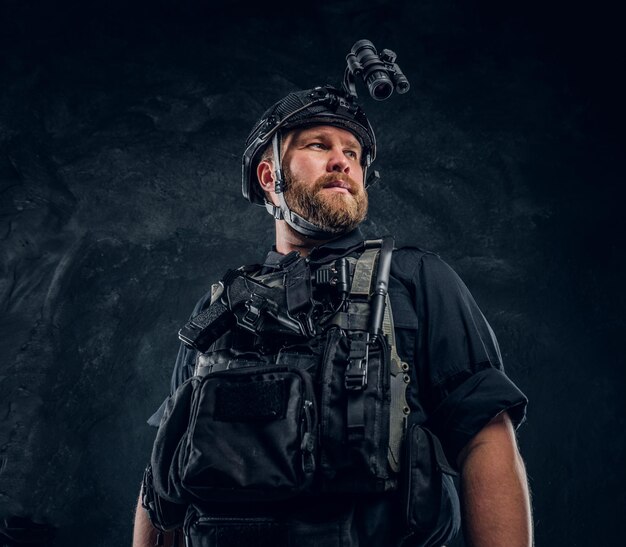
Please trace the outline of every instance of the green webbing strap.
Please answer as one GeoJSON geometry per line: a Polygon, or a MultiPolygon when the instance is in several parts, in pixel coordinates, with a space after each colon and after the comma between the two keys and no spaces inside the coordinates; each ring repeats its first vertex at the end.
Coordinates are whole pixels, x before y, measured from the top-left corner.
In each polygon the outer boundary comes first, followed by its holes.
{"type": "MultiPolygon", "coordinates": [[[[380,252],[380,245],[375,248],[369,248],[364,251],[358,259],[355,267],[350,294],[351,297],[360,297],[368,300],[371,293],[372,278],[373,278],[376,260],[380,252]]],[[[367,247],[369,242],[365,242],[367,247]]]]}
{"type": "Polygon", "coordinates": [[[393,317],[389,296],[387,294],[383,323],[383,331],[387,338],[390,348],[391,359],[390,368],[390,385],[391,391],[390,414],[390,432],[388,456],[388,462],[392,470],[396,472],[400,471],[400,457],[403,439],[406,427],[406,420],[410,410],[406,398],[406,393],[410,379],[408,372],[409,367],[407,363],[403,362],[397,353],[393,317]]]}

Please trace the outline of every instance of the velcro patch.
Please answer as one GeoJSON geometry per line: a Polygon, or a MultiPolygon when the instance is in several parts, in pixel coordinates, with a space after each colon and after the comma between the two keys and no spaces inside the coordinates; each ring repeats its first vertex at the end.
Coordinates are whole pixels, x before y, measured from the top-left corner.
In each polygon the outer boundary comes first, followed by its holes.
{"type": "Polygon", "coordinates": [[[227,422],[272,421],[284,418],[287,406],[287,395],[286,382],[282,379],[269,380],[236,382],[227,383],[217,386],[214,416],[215,420],[227,422]]]}

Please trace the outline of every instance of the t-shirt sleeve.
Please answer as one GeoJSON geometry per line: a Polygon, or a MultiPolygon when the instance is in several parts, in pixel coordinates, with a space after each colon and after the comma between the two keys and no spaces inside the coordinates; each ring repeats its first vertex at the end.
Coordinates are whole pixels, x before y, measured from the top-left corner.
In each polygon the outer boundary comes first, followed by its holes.
{"type": "Polygon", "coordinates": [[[524,420],[527,398],[504,372],[500,350],[494,333],[465,284],[449,265],[433,253],[423,253],[413,274],[415,304],[418,316],[418,330],[416,354],[418,382],[420,398],[427,415],[427,424],[440,439],[450,462],[455,465],[459,453],[469,440],[481,430],[490,420],[503,411],[507,411],[516,427],[524,420]]]}
{"type": "MultiPolygon", "coordinates": [[[[164,412],[165,408],[170,397],[177,389],[184,382],[192,375],[195,363],[196,351],[187,347],[181,343],[178,352],[174,365],[170,383],[170,395],[164,400],[156,411],[150,417],[147,421],[150,426],[158,427],[164,412]]],[[[208,291],[196,304],[190,318],[194,316],[207,307],[210,302],[212,291],[208,291]]]]}

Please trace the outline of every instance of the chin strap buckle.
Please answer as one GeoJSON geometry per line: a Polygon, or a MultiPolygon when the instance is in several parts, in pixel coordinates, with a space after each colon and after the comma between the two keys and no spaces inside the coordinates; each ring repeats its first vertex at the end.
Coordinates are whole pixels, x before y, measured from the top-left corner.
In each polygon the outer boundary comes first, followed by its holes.
{"type": "Polygon", "coordinates": [[[276,206],[270,202],[266,200],[265,203],[266,210],[272,215],[274,219],[279,220],[283,220],[284,216],[282,211],[280,207],[276,206]]]}

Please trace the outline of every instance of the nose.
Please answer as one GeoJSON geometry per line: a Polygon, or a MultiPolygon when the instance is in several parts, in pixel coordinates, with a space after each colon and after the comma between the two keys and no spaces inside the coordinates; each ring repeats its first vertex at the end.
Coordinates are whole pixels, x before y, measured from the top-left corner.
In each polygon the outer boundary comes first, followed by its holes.
{"type": "Polygon", "coordinates": [[[346,157],[341,148],[334,147],[330,149],[330,155],[328,159],[327,171],[332,172],[339,172],[349,174],[350,170],[350,164],[347,157],[346,157]]]}

